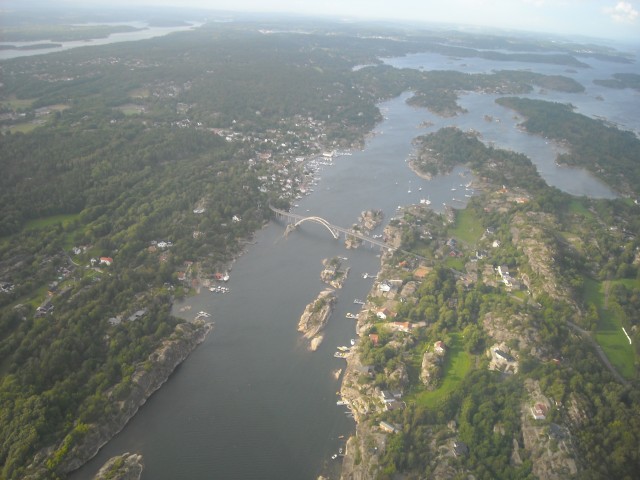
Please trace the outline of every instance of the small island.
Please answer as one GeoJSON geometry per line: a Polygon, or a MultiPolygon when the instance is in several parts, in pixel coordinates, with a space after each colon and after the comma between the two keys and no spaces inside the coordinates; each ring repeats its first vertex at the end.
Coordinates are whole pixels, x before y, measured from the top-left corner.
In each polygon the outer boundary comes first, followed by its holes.
{"type": "Polygon", "coordinates": [[[328,289],[321,292],[315,300],[307,305],[298,323],[298,331],[302,333],[304,338],[309,341],[309,350],[316,351],[323,339],[323,330],[333,309],[336,299],[334,289],[328,289]]]}
{"type": "Polygon", "coordinates": [[[338,257],[332,257],[334,258],[322,260],[324,268],[320,275],[323,282],[328,284],[337,289],[341,289],[348,276],[350,268],[342,269],[342,260],[338,257]]]}

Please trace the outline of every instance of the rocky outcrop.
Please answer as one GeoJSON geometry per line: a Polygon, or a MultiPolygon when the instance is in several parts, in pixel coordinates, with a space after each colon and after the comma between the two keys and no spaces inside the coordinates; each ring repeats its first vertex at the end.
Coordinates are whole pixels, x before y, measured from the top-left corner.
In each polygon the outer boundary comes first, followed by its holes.
{"type": "Polygon", "coordinates": [[[54,470],[61,474],[66,474],[79,468],[90,459],[113,437],[124,428],[127,423],[152,394],[164,384],[177,366],[202,342],[213,327],[212,323],[198,322],[178,324],[172,334],[143,362],[139,363],[126,383],[117,385],[111,389],[107,395],[112,401],[113,407],[112,412],[104,417],[100,423],[89,424],[75,429],[82,434],[76,434],[73,443],[69,441],[71,434],[57,446],[48,447],[40,452],[28,468],[28,473],[25,478],[44,478],[48,476],[45,465],[56,459],[57,465],[54,470]],[[125,399],[117,399],[115,392],[128,391],[125,399]]]}
{"type": "Polygon", "coordinates": [[[327,289],[319,294],[314,301],[307,305],[298,323],[298,331],[303,333],[303,337],[309,341],[309,349],[314,352],[320,344],[323,338],[323,330],[333,309],[336,298],[334,289],[327,289]]]}
{"type": "Polygon", "coordinates": [[[142,455],[138,454],[126,453],[119,456],[113,457],[106,462],[93,479],[94,480],[139,480],[141,476],[144,467],[142,455]]]}
{"type": "Polygon", "coordinates": [[[420,378],[424,385],[431,388],[434,388],[441,375],[441,371],[442,357],[431,351],[426,351],[423,356],[420,374],[420,378]]]}
{"type": "Polygon", "coordinates": [[[321,280],[336,289],[341,289],[348,276],[350,268],[342,269],[342,263],[338,257],[335,257],[331,259],[324,259],[323,262],[324,269],[321,273],[321,280]]]}
{"type": "Polygon", "coordinates": [[[378,227],[382,221],[384,217],[382,210],[377,209],[375,210],[369,210],[361,212],[359,219],[359,222],[363,229],[367,231],[371,231],[378,227]]]}

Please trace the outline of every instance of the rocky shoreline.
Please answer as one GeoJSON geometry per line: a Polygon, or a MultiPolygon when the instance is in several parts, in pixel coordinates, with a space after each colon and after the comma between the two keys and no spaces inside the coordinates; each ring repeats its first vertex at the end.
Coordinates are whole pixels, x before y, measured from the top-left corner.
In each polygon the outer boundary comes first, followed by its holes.
{"type": "Polygon", "coordinates": [[[120,480],[140,480],[144,466],[142,455],[138,454],[132,454],[128,452],[122,455],[113,457],[106,462],[96,475],[93,480],[111,480],[115,479],[120,480]]]}
{"type": "Polygon", "coordinates": [[[308,347],[310,351],[315,351],[321,343],[324,337],[323,330],[333,309],[336,300],[335,291],[332,289],[327,289],[320,293],[316,299],[307,305],[298,323],[298,330],[309,343],[308,347]]]}
{"type": "MultiPolygon", "coordinates": [[[[144,361],[139,363],[130,378],[128,386],[128,395],[122,400],[115,398],[115,393],[120,385],[111,388],[107,394],[113,400],[114,411],[99,424],[83,425],[81,429],[76,427],[77,432],[73,444],[69,438],[71,434],[58,445],[45,448],[37,454],[32,464],[28,467],[25,479],[38,479],[50,476],[51,470],[50,466],[54,459],[59,459],[55,471],[59,474],[65,475],[78,469],[95,456],[103,445],[120,432],[152,394],[164,384],[178,365],[183,362],[196,347],[203,342],[213,327],[213,323],[197,322],[178,324],[171,336],[167,339],[144,361]]],[[[128,463],[138,463],[142,460],[130,456],[128,463]]],[[[134,477],[116,477],[120,478],[136,478],[134,477]]]]}

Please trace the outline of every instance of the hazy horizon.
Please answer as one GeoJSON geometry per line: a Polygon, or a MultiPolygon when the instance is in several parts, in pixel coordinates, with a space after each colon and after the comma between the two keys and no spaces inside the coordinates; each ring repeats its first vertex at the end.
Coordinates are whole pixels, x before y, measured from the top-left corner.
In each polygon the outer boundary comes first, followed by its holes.
{"type": "Polygon", "coordinates": [[[64,0],[56,5],[112,7],[121,6],[135,7],[166,6],[242,12],[294,14],[345,17],[357,20],[378,20],[440,23],[527,31],[565,35],[579,35],[598,38],[640,40],[640,0],[619,1],[615,0],[450,0],[445,1],[423,0],[398,0],[391,2],[384,0],[352,0],[345,2],[338,0],[326,0],[322,3],[290,0],[271,0],[267,2],[256,0],[237,0],[231,5],[221,0],[114,0],[109,2],[97,1],[64,0]]]}

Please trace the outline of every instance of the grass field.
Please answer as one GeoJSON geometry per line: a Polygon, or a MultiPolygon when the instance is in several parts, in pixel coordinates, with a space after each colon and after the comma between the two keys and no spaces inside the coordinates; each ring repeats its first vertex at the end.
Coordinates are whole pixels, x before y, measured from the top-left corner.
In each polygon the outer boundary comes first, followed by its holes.
{"type": "Polygon", "coordinates": [[[593,218],[593,213],[588,210],[580,201],[576,200],[572,200],[568,206],[570,213],[575,214],[581,215],[587,218],[593,218]]]}
{"type": "MultiPolygon", "coordinates": [[[[633,378],[635,371],[634,367],[635,357],[635,352],[633,346],[629,342],[622,329],[621,319],[616,316],[612,311],[605,309],[605,296],[602,282],[589,279],[585,282],[585,293],[587,302],[594,304],[598,310],[600,320],[595,335],[596,340],[618,372],[626,378],[633,378]]],[[[638,280],[619,280],[611,283],[617,282],[633,285],[638,284],[638,280]]]]}
{"type": "Polygon", "coordinates": [[[464,349],[460,332],[451,334],[451,340],[446,353],[441,384],[436,390],[422,392],[417,395],[415,399],[416,403],[426,406],[430,408],[435,408],[452,392],[458,387],[471,368],[473,356],[464,349]]]}
{"type": "Polygon", "coordinates": [[[466,209],[457,211],[455,225],[451,232],[453,236],[471,246],[475,245],[476,243],[481,237],[484,231],[482,224],[478,220],[470,209],[466,209]]]}
{"type": "Polygon", "coordinates": [[[143,88],[139,88],[129,91],[128,93],[129,97],[134,98],[146,98],[150,96],[150,91],[148,88],[142,87],[143,88]]]}
{"type": "Polygon", "coordinates": [[[3,107],[8,107],[14,110],[22,109],[31,107],[35,99],[18,99],[14,96],[10,96],[9,98],[1,102],[0,105],[3,107]]]}
{"type": "Polygon", "coordinates": [[[145,107],[139,105],[133,104],[128,104],[117,107],[118,111],[119,110],[123,113],[128,116],[141,114],[145,112],[145,107]]]}
{"type": "Polygon", "coordinates": [[[71,222],[79,218],[79,214],[61,214],[28,221],[25,226],[25,230],[34,230],[49,227],[53,225],[59,224],[66,225],[71,222]]]}
{"type": "Polygon", "coordinates": [[[8,130],[12,133],[28,133],[35,129],[38,125],[32,122],[25,122],[23,123],[15,124],[8,127],[8,130]]]}

